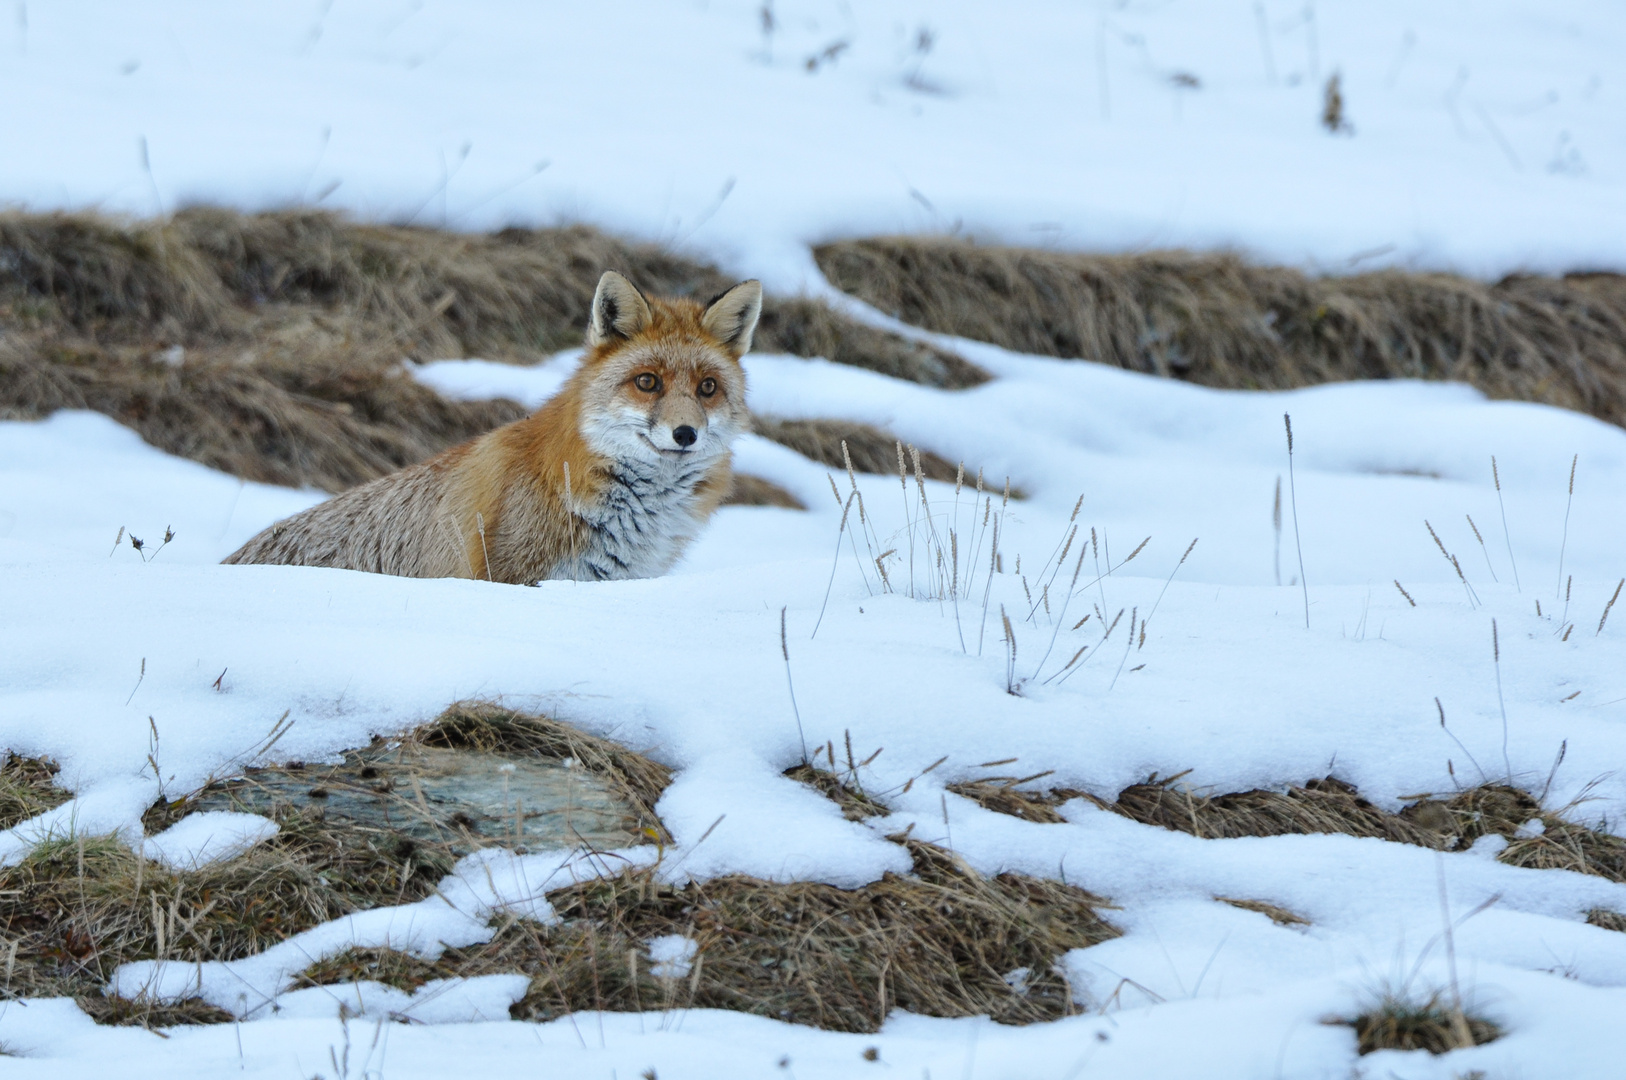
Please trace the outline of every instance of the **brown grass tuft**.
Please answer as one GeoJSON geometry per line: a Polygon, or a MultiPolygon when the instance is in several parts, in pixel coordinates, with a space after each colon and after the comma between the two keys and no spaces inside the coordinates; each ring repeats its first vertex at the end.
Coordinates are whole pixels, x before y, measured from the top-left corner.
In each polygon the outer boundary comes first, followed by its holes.
{"type": "Polygon", "coordinates": [[[1588,912],[1586,922],[1591,925],[1610,930],[1621,932],[1626,932],[1626,914],[1613,911],[1607,909],[1597,908],[1588,912]]]}
{"type": "Polygon", "coordinates": [[[977,781],[954,783],[945,786],[948,791],[969,799],[990,810],[1039,824],[1058,824],[1067,820],[1055,809],[1064,799],[1057,797],[1055,793],[1037,792],[1017,787],[1015,781],[991,779],[977,781]]]}
{"type": "Polygon", "coordinates": [[[22,757],[8,750],[0,761],[0,829],[6,829],[36,816],[65,802],[71,797],[69,793],[55,786],[53,779],[59,767],[49,760],[22,757]]]}
{"type": "Polygon", "coordinates": [[[1311,925],[1309,920],[1289,910],[1266,901],[1225,897],[1218,897],[1214,899],[1237,908],[1265,915],[1276,925],[1286,927],[1311,925]]]}
{"type": "Polygon", "coordinates": [[[747,474],[735,473],[733,479],[733,488],[726,501],[726,505],[757,506],[769,506],[797,510],[807,510],[806,505],[792,493],[780,486],[764,478],[747,474]]]}
{"type": "Polygon", "coordinates": [[[1281,389],[1336,381],[1388,378],[1450,379],[1469,382],[1494,398],[1536,401],[1582,411],[1618,424],[1626,423],[1626,276],[1578,273],[1561,278],[1516,275],[1490,284],[1451,275],[1386,271],[1317,278],[1289,268],[1250,265],[1236,256],[1165,252],[1126,256],[1103,256],[979,246],[959,240],[885,237],[835,242],[814,250],[821,269],[836,286],[913,325],[1032,353],[1083,358],[1228,389],[1281,389]]]}
{"type": "Polygon", "coordinates": [[[1002,1023],[1028,1023],[1073,1013],[1070,989],[1054,961],[1068,950],[1107,940],[1118,933],[1097,914],[1106,903],[1075,887],[1008,874],[983,878],[943,849],[905,840],[915,863],[911,876],[891,875],[854,891],[805,882],[780,884],[735,875],[674,889],[644,869],[548,894],[563,922],[551,928],[516,922],[488,945],[449,951],[435,967],[436,975],[523,971],[534,978],[529,994],[512,1011],[517,1018],[548,1019],[581,1009],[723,1008],[841,1031],[873,1032],[894,1007],[932,1016],[987,1015],[1002,1023]],[[643,943],[672,933],[696,939],[700,954],[687,977],[662,979],[651,974],[643,943]]]}
{"type": "Polygon", "coordinates": [[[814,788],[839,806],[844,817],[850,821],[861,821],[871,817],[884,815],[890,812],[887,806],[864,791],[850,779],[844,780],[836,773],[802,763],[783,772],[786,777],[814,788]]]}
{"type": "MultiPolygon", "coordinates": [[[[896,476],[898,437],[882,429],[856,421],[817,419],[781,419],[757,415],[753,417],[753,429],[758,434],[837,471],[845,471],[841,445],[844,440],[851,455],[853,468],[859,472],[896,476]]],[[[924,449],[920,454],[922,472],[927,479],[953,483],[958,475],[957,465],[924,449]]]]}
{"type": "Polygon", "coordinates": [[[1370,1009],[1351,1019],[1339,1021],[1355,1028],[1358,1053],[1363,1055],[1382,1050],[1423,1050],[1435,1055],[1490,1042],[1501,1036],[1501,1027],[1486,1018],[1468,1013],[1452,1005],[1443,991],[1437,991],[1423,999],[1412,993],[1390,991],[1383,993],[1370,1009]]]}

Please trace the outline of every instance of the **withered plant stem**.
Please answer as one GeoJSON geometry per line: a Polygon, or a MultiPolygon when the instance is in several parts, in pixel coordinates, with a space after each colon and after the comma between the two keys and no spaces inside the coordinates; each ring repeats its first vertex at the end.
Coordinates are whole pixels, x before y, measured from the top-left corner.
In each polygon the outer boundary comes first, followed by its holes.
{"type": "Polygon", "coordinates": [[[787,679],[787,685],[797,728],[802,754],[802,764],[810,766],[805,734],[794,694],[794,689],[788,651],[788,641],[786,627],[786,618],[787,608],[782,606],[780,633],[782,652],[787,679]]]}
{"type": "Polygon", "coordinates": [[[1573,502],[1573,496],[1578,453],[1572,457],[1572,464],[1569,476],[1568,487],[1568,492],[1561,545],[1557,588],[1555,592],[1555,598],[1563,588],[1564,580],[1564,574],[1563,570],[1567,545],[1567,537],[1568,523],[1573,502]]]}
{"type": "Polygon", "coordinates": [[[1307,630],[1310,625],[1307,586],[1302,555],[1302,549],[1296,505],[1296,483],[1293,464],[1293,438],[1291,426],[1290,414],[1284,413],[1289,464],[1290,496],[1291,509],[1295,533],[1295,541],[1300,571],[1299,575],[1303,596],[1305,623],[1307,630]]]}
{"type": "Polygon", "coordinates": [[[1499,636],[1496,619],[1492,618],[1493,642],[1493,657],[1502,727],[1502,749],[1506,779],[1503,781],[1511,786],[1513,782],[1508,751],[1508,723],[1503,692],[1500,668],[1499,636]]]}
{"type": "Polygon", "coordinates": [[[1520,582],[1508,528],[1502,491],[1499,478],[1499,472],[1495,456],[1492,454],[1491,460],[1493,471],[1493,480],[1497,494],[1502,523],[1504,528],[1504,536],[1516,585],[1516,591],[1522,593],[1522,586],[1520,582]]]}

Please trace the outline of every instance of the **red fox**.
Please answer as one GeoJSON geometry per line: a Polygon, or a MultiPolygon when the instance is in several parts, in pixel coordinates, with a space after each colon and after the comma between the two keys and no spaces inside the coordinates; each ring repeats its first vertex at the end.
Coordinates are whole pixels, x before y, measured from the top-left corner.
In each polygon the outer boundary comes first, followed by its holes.
{"type": "Polygon", "coordinates": [[[534,414],[447,450],[433,458],[363,485],[265,529],[223,562],[333,567],[412,577],[464,577],[527,585],[545,579],[607,580],[656,576],[669,569],[731,489],[731,442],[749,427],[741,356],[749,349],[762,306],[761,285],[754,279],[735,285],[705,306],[683,299],[649,301],[630,281],[613,271],[603,274],[593,298],[585,358],[561,391],[534,414]]]}

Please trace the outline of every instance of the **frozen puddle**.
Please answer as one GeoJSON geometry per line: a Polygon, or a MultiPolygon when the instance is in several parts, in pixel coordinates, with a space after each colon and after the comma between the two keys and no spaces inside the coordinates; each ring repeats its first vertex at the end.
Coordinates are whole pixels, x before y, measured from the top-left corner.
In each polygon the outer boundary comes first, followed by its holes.
{"type": "Polygon", "coordinates": [[[629,802],[592,773],[574,763],[477,750],[400,745],[345,752],[339,764],[305,765],[298,763],[249,771],[244,777],[206,788],[194,802],[194,811],[237,810],[269,815],[286,808],[321,811],[327,820],[470,849],[499,842],[516,850],[589,847],[600,849],[626,847],[639,841],[637,813],[629,802]]]}

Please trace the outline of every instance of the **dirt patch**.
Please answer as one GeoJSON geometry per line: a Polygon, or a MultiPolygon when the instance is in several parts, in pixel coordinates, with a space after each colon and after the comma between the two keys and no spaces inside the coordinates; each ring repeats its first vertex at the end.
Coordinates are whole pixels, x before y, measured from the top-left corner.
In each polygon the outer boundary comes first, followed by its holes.
{"type": "Polygon", "coordinates": [[[925,329],[986,341],[1023,352],[1087,359],[1227,389],[1281,389],[1345,380],[1404,378],[1465,380],[1494,398],[1535,401],[1582,411],[1617,424],[1626,423],[1626,276],[1582,273],[1559,278],[1518,275],[1490,284],[1452,275],[1389,271],[1317,278],[1289,268],[1252,265],[1235,256],[1173,252],[1104,256],[980,246],[960,240],[885,237],[837,242],[814,249],[819,265],[833,284],[883,311],[925,329]]]}

